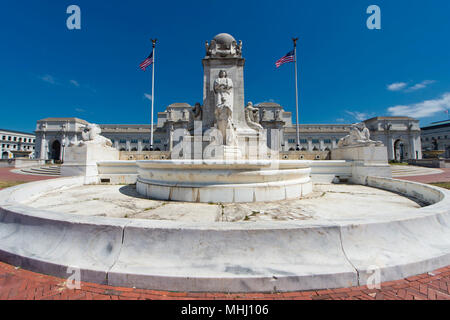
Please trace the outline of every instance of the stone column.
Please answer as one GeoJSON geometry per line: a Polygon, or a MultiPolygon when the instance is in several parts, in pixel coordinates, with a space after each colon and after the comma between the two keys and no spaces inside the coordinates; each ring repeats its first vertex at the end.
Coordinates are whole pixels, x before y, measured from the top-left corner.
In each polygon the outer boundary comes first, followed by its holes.
{"type": "Polygon", "coordinates": [[[313,149],[312,138],[308,138],[307,140],[308,146],[308,151],[313,151],[313,149]]]}
{"type": "Polygon", "coordinates": [[[325,140],[321,139],[319,141],[319,150],[322,151],[325,149],[324,145],[324,141],[325,140]]]}
{"type": "Polygon", "coordinates": [[[47,156],[45,148],[46,144],[46,135],[44,130],[41,140],[40,151],[40,159],[45,160],[47,160],[47,156]]]}
{"type": "Polygon", "coordinates": [[[142,150],[142,139],[138,139],[138,151],[141,152],[142,150]]]}
{"type": "Polygon", "coordinates": [[[127,151],[131,151],[131,144],[130,140],[127,139],[126,142],[126,149],[127,151]]]}

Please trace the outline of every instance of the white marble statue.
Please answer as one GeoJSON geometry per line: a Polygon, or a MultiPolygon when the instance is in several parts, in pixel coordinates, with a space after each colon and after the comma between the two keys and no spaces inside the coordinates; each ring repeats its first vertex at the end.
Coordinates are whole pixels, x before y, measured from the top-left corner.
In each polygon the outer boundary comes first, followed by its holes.
{"type": "Polygon", "coordinates": [[[232,120],[232,109],[227,105],[224,97],[222,97],[222,103],[217,106],[215,110],[215,114],[217,129],[221,132],[223,140],[223,144],[227,146],[235,146],[237,141],[236,138],[236,130],[234,124],[232,120]]]}
{"type": "Polygon", "coordinates": [[[97,144],[105,146],[112,147],[112,143],[111,140],[105,137],[100,135],[101,133],[101,128],[96,124],[89,124],[84,127],[82,134],[82,141],[78,142],[76,137],[75,137],[70,141],[69,146],[82,146],[86,144],[97,144]]]}
{"type": "Polygon", "coordinates": [[[239,44],[230,34],[219,34],[212,40],[210,44],[206,41],[205,43],[206,55],[213,57],[240,57],[242,54],[242,42],[240,39],[239,44]]]}
{"type": "Polygon", "coordinates": [[[259,109],[254,107],[253,106],[252,102],[248,102],[248,103],[245,109],[245,118],[248,126],[253,129],[258,131],[263,130],[263,128],[259,123],[259,109]]]}
{"type": "Polygon", "coordinates": [[[338,147],[353,146],[366,146],[370,145],[381,146],[382,142],[378,141],[374,141],[370,139],[370,132],[363,122],[351,125],[349,135],[346,136],[340,139],[338,143],[338,147]]]}
{"type": "Polygon", "coordinates": [[[201,121],[202,119],[203,112],[201,104],[197,102],[192,110],[193,115],[193,119],[196,121],[201,121]]]}
{"type": "Polygon", "coordinates": [[[224,70],[220,70],[218,78],[214,82],[215,104],[216,107],[220,105],[224,105],[228,106],[233,111],[233,83],[231,79],[227,77],[227,72],[224,70]]]}

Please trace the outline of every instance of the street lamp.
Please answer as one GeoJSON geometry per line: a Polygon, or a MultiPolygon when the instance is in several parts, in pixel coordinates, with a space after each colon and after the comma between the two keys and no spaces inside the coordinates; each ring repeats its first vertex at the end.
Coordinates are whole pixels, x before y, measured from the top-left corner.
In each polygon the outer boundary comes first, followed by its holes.
{"type": "Polygon", "coordinates": [[[62,146],[63,150],[62,151],[62,156],[61,163],[64,163],[65,149],[65,145],[66,147],[65,141],[63,141],[62,146]]]}

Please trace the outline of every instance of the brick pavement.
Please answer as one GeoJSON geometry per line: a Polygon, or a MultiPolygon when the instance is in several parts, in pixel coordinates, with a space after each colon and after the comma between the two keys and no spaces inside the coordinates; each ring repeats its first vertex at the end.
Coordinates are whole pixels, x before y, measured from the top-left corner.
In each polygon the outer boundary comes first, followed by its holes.
{"type": "MultiPolygon", "coordinates": [[[[219,300],[237,300],[241,299],[254,300],[262,299],[269,300],[275,299],[292,300],[450,300],[450,266],[401,280],[382,283],[380,289],[369,289],[365,286],[360,287],[281,293],[247,293],[237,294],[215,293],[198,293],[174,292],[115,287],[90,283],[81,283],[81,288],[76,290],[70,289],[65,285],[65,279],[40,274],[25,270],[0,262],[0,300],[143,300],[188,300],[192,299],[219,300]]],[[[21,175],[12,173],[6,168],[0,168],[0,180],[15,181],[33,181],[47,179],[51,177],[21,175]]],[[[402,179],[428,183],[450,181],[450,169],[444,169],[444,173],[428,176],[404,177],[402,179]]]]}

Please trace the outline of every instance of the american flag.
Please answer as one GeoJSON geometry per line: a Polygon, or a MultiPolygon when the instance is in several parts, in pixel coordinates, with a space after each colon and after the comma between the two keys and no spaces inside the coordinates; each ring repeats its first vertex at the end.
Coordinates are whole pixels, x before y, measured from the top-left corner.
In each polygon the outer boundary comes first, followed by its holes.
{"type": "Polygon", "coordinates": [[[294,62],[295,57],[294,59],[295,54],[293,49],[292,51],[289,52],[284,56],[278,60],[277,60],[275,64],[277,68],[281,66],[282,64],[290,62],[294,62]]]}
{"type": "Polygon", "coordinates": [[[153,52],[140,64],[140,68],[144,71],[145,71],[147,67],[151,65],[153,62],[153,52]]]}

